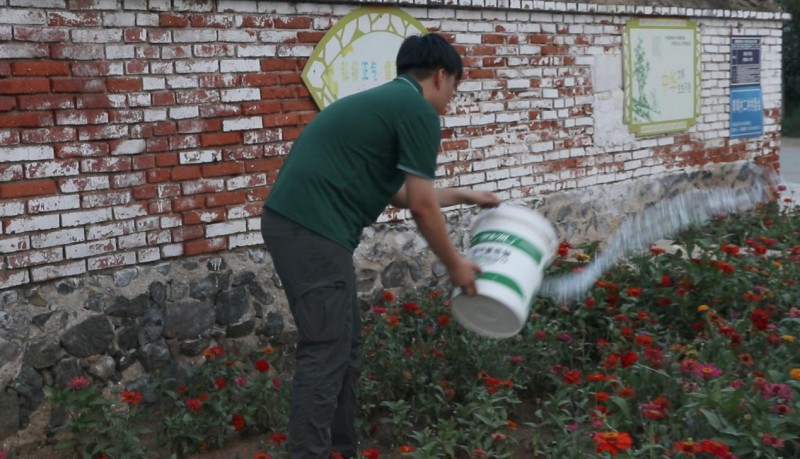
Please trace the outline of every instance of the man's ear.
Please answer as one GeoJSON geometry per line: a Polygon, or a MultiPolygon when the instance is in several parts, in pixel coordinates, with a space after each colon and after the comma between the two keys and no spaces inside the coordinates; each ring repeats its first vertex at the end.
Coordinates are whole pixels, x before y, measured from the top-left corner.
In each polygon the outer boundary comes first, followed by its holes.
{"type": "Polygon", "coordinates": [[[447,74],[445,70],[442,68],[440,68],[435,71],[434,76],[434,81],[436,89],[440,89],[445,83],[447,78],[447,74]]]}

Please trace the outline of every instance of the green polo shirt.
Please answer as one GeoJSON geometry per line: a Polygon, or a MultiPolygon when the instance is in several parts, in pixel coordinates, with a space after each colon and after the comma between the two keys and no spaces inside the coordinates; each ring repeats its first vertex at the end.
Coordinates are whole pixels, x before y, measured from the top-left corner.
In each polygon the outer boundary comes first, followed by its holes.
{"type": "Polygon", "coordinates": [[[345,97],[329,105],[316,116],[295,141],[263,206],[353,251],[358,244],[363,228],[374,223],[404,181],[406,172],[433,180],[435,173],[436,159],[441,140],[440,120],[436,110],[423,98],[421,87],[413,78],[403,75],[386,84],[345,97]]]}

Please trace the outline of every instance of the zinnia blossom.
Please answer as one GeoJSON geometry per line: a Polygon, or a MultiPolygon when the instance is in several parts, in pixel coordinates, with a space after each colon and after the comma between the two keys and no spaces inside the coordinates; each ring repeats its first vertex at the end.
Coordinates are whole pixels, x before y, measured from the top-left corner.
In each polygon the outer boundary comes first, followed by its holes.
{"type": "Polygon", "coordinates": [[[87,377],[83,376],[78,376],[71,379],[67,384],[70,389],[77,390],[83,389],[91,385],[91,381],[87,377]]]}
{"type": "Polygon", "coordinates": [[[565,384],[576,385],[581,382],[581,374],[579,370],[571,370],[564,373],[563,377],[563,381],[565,384]]]}
{"type": "Polygon", "coordinates": [[[244,416],[240,414],[237,413],[232,416],[231,423],[231,424],[237,432],[238,431],[242,430],[246,426],[246,422],[244,416]]]}
{"type": "Polygon", "coordinates": [[[264,359],[257,359],[254,364],[256,370],[263,373],[268,371],[270,367],[269,362],[264,359]]]}
{"type": "Polygon", "coordinates": [[[202,408],[202,403],[199,399],[195,398],[193,398],[185,401],[185,405],[188,410],[195,413],[199,412],[202,408]]]}
{"type": "Polygon", "coordinates": [[[288,440],[288,436],[284,433],[273,433],[270,438],[271,441],[276,444],[280,445],[284,443],[288,440]]]}
{"type": "Polygon", "coordinates": [[[613,456],[632,447],[632,439],[629,434],[625,433],[611,432],[597,432],[592,439],[597,443],[596,450],[597,453],[609,452],[613,456]]]}
{"type": "Polygon", "coordinates": [[[399,451],[402,453],[406,453],[415,452],[416,450],[416,448],[410,445],[402,445],[399,447],[399,451]]]}
{"type": "Polygon", "coordinates": [[[363,450],[362,449],[361,456],[362,457],[369,459],[378,459],[379,457],[379,452],[377,449],[373,448],[368,448],[363,450]]]}
{"type": "Polygon", "coordinates": [[[704,380],[712,379],[717,377],[721,375],[722,371],[713,364],[699,364],[692,370],[692,374],[704,380]]]}
{"type": "Polygon", "coordinates": [[[138,404],[142,401],[143,397],[139,391],[135,390],[129,391],[124,391],[121,398],[122,402],[128,404],[134,405],[138,404]]]}
{"type": "Polygon", "coordinates": [[[253,459],[272,459],[272,457],[269,453],[259,451],[254,454],[253,459]]]}

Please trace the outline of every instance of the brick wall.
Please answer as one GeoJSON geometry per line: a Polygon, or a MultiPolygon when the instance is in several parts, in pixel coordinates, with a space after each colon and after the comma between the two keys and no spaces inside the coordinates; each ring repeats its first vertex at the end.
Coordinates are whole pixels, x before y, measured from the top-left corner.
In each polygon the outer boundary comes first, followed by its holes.
{"type": "MultiPolygon", "coordinates": [[[[293,140],[318,111],[299,77],[307,56],[336,20],[366,2],[312,3],[238,0],[0,0],[0,289],[107,269],[260,244],[259,209],[293,140]]],[[[779,139],[781,14],[676,8],[609,6],[544,1],[458,0],[444,7],[439,1],[417,0],[402,7],[428,27],[449,36],[466,58],[466,76],[451,114],[444,118],[445,131],[439,171],[442,184],[493,190],[506,200],[618,182],[628,179],[744,159],[776,164],[779,139]],[[703,114],[690,132],[637,139],[629,135],[614,107],[621,105],[621,85],[601,86],[602,73],[621,60],[621,35],[626,21],[635,15],[687,16],[699,22],[703,31],[703,114]],[[728,35],[764,35],[762,84],[765,94],[765,138],[728,141],[728,35]]]]}

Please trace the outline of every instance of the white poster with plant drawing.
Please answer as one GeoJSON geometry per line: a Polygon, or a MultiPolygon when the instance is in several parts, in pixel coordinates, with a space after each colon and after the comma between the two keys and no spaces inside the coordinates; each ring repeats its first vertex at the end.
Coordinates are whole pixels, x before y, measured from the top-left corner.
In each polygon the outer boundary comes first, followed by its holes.
{"type": "Polygon", "coordinates": [[[631,132],[641,136],[684,131],[694,125],[700,109],[700,97],[701,75],[699,66],[700,58],[700,32],[695,22],[681,19],[635,19],[627,22],[623,40],[623,59],[626,101],[625,120],[631,132]]]}
{"type": "Polygon", "coordinates": [[[428,31],[420,22],[400,9],[388,7],[364,7],[353,11],[338,21],[316,46],[302,73],[302,78],[319,108],[323,109],[333,102],[345,96],[377,86],[396,78],[395,58],[402,42],[407,36],[424,34],[428,31]]]}

